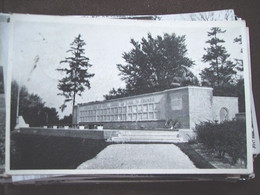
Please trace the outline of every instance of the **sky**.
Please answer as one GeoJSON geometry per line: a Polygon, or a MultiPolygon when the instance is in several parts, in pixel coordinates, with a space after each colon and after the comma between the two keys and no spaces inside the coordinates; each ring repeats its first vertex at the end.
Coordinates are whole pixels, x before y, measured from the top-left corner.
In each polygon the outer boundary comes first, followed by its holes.
{"type": "MultiPolygon", "coordinates": [[[[85,54],[90,59],[89,63],[93,65],[89,70],[90,73],[95,73],[94,77],[90,79],[91,89],[84,92],[81,97],[77,96],[76,103],[82,103],[99,100],[104,100],[103,95],[107,94],[113,88],[125,87],[125,83],[121,79],[116,64],[125,64],[121,53],[130,51],[132,47],[130,43],[131,37],[138,42],[143,37],[147,37],[147,33],[151,33],[153,37],[167,33],[173,33],[186,36],[186,43],[188,52],[186,56],[193,60],[195,64],[192,68],[193,73],[198,76],[200,71],[209,65],[202,62],[201,58],[206,53],[203,49],[209,45],[205,43],[208,39],[207,34],[211,26],[199,25],[192,26],[189,22],[177,25],[172,25],[172,23],[153,21],[142,21],[112,20],[114,21],[95,19],[81,19],[80,22],[73,20],[68,21],[49,19],[45,19],[40,22],[36,19],[31,20],[19,19],[13,23],[13,28],[11,53],[12,73],[12,78],[25,85],[30,93],[34,93],[40,96],[46,104],[46,106],[55,107],[59,113],[60,117],[71,113],[71,104],[68,104],[68,108],[62,113],[58,107],[65,101],[63,97],[57,95],[59,92],[57,88],[58,80],[65,76],[55,69],[65,66],[59,63],[71,54],[65,52],[70,48],[70,44],[78,34],[81,34],[83,39],[86,43],[85,49],[85,54]],[[32,71],[37,58],[36,68],[32,71]]],[[[227,32],[219,37],[227,41],[224,45],[231,55],[231,59],[238,58],[242,58],[239,45],[233,43],[234,38],[241,34],[241,28],[232,25],[221,28],[227,32]]]]}

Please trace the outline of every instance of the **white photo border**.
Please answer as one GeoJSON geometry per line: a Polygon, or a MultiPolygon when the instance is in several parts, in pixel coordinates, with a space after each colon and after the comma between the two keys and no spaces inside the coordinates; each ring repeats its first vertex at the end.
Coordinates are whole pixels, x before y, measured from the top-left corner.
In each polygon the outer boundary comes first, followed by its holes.
{"type": "Polygon", "coordinates": [[[7,99],[6,112],[6,174],[11,175],[44,174],[83,174],[87,175],[106,174],[169,174],[253,174],[252,136],[251,107],[250,86],[249,79],[250,79],[248,51],[246,23],[243,21],[212,21],[208,22],[202,21],[180,21],[182,22],[174,21],[154,21],[128,20],[97,18],[79,18],[56,16],[42,16],[13,14],[10,18],[11,19],[9,27],[8,64],[6,99],[7,99]],[[171,26],[174,28],[182,27],[183,28],[189,28],[209,27],[240,27],[242,32],[242,43],[243,51],[244,69],[243,76],[244,74],[245,90],[246,114],[247,144],[247,168],[243,169],[102,169],[80,170],[61,169],[27,170],[10,170],[10,125],[11,91],[12,69],[13,39],[13,29],[16,22],[51,22],[69,24],[97,24],[101,25],[105,24],[126,26],[133,25],[137,27],[146,25],[147,28],[156,26],[160,27],[167,26],[171,26]]]}

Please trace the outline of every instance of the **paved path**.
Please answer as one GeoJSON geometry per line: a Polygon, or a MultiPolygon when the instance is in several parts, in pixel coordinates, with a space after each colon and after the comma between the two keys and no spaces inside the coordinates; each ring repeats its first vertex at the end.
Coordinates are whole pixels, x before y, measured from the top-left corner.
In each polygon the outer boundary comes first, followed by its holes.
{"type": "Polygon", "coordinates": [[[178,147],[173,144],[114,144],[108,146],[103,150],[94,158],[83,163],[77,169],[192,169],[196,168],[192,161],[188,157],[188,156],[181,151],[178,147]]]}

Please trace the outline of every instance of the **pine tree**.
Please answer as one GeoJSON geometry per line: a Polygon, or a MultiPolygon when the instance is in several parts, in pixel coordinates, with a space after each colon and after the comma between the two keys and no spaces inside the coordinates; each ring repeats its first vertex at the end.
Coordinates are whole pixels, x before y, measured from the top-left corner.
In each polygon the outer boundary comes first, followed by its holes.
{"type": "Polygon", "coordinates": [[[202,61],[208,63],[209,63],[209,67],[205,68],[200,74],[202,81],[202,85],[206,86],[210,86],[218,93],[215,95],[225,95],[225,89],[223,88],[228,88],[229,86],[234,84],[235,81],[236,69],[235,70],[236,65],[229,59],[230,55],[231,54],[228,54],[226,49],[222,44],[226,42],[224,40],[219,38],[218,35],[227,32],[220,29],[215,27],[216,28],[211,28],[209,33],[208,34],[209,40],[205,42],[208,43],[210,47],[206,48],[205,47],[206,54],[202,56],[202,61]]]}
{"type": "Polygon", "coordinates": [[[90,83],[89,79],[94,76],[94,74],[90,74],[88,71],[91,66],[92,66],[89,62],[89,57],[88,59],[85,55],[85,49],[83,48],[86,44],[79,34],[70,45],[70,50],[66,51],[72,55],[70,57],[66,57],[65,60],[64,60],[59,63],[64,63],[68,64],[68,67],[66,68],[57,69],[58,71],[65,72],[66,76],[60,80],[59,81],[58,85],[58,89],[62,92],[57,95],[61,95],[65,97],[65,99],[64,104],[60,107],[62,111],[66,108],[66,103],[72,101],[72,112],[75,105],[76,94],[77,95],[81,96],[82,92],[84,91],[86,86],[89,90],[90,88],[90,83]]]}
{"type": "MultiPolygon", "coordinates": [[[[235,60],[237,64],[237,67],[236,67],[238,71],[243,71],[243,60],[242,59],[238,59],[236,58],[235,60]]],[[[242,44],[242,36],[240,35],[234,39],[234,43],[237,43],[241,46],[242,44]]],[[[241,48],[240,53],[244,53],[243,52],[242,48],[241,48]]]]}

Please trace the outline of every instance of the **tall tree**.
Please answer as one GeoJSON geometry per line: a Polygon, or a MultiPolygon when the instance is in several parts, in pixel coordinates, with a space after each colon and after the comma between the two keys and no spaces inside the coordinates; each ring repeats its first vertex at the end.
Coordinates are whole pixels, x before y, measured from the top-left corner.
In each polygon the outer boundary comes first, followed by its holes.
{"type": "Polygon", "coordinates": [[[62,111],[66,108],[66,103],[72,101],[72,114],[75,103],[76,95],[82,96],[81,95],[83,91],[84,91],[86,86],[89,90],[90,88],[90,84],[89,79],[95,75],[88,72],[90,67],[92,66],[89,62],[89,57],[88,59],[85,55],[85,51],[84,47],[86,44],[79,34],[70,45],[70,50],[66,51],[72,55],[70,57],[66,57],[65,60],[64,60],[59,63],[64,63],[69,65],[65,68],[57,69],[58,71],[65,72],[66,76],[60,80],[59,81],[58,85],[58,89],[62,92],[57,95],[61,95],[65,97],[65,100],[62,106],[60,107],[62,111]]]}
{"type": "Polygon", "coordinates": [[[11,88],[11,129],[15,129],[14,128],[16,124],[17,104],[18,95],[20,96],[19,101],[19,108],[18,115],[23,116],[24,119],[26,123],[33,127],[39,127],[45,125],[55,124],[57,123],[59,119],[58,114],[55,108],[50,108],[45,106],[45,102],[36,94],[33,94],[29,93],[25,86],[20,86],[20,90],[18,90],[19,86],[19,85],[16,81],[12,81],[11,88]]]}
{"type": "Polygon", "coordinates": [[[39,123],[45,125],[57,125],[59,122],[59,118],[57,110],[54,108],[53,107],[51,108],[45,106],[43,109],[38,112],[38,115],[40,119],[39,123]]]}
{"type": "Polygon", "coordinates": [[[118,88],[117,90],[114,88],[108,92],[110,93],[106,95],[104,95],[105,100],[106,99],[107,100],[119,98],[128,96],[128,91],[126,89],[118,88]]]}
{"type": "MultiPolygon", "coordinates": [[[[241,112],[245,112],[245,101],[244,84],[244,79],[242,75],[241,74],[237,81],[235,88],[236,94],[238,96],[239,106],[239,111],[241,112]]],[[[236,68],[239,72],[243,72],[244,68],[243,67],[243,59],[241,58],[236,58],[235,60],[237,65],[236,68]]],[[[238,43],[240,46],[241,47],[240,52],[242,55],[243,51],[243,50],[241,46],[242,44],[242,36],[240,35],[234,39],[234,43],[238,43]]]]}
{"type": "Polygon", "coordinates": [[[147,38],[143,38],[140,42],[131,39],[130,43],[134,46],[131,51],[123,53],[123,58],[126,63],[117,65],[120,72],[121,79],[126,82],[126,89],[111,90],[110,95],[105,96],[106,99],[122,96],[134,95],[162,90],[172,88],[177,86],[194,85],[198,85],[198,80],[189,69],[193,65],[193,61],[187,57],[187,51],[185,41],[185,36],[178,36],[175,34],[165,34],[162,36],[152,37],[152,35],[148,34],[147,38]]]}
{"type": "Polygon", "coordinates": [[[67,125],[72,123],[72,114],[71,114],[67,116],[65,116],[61,119],[59,121],[59,125],[67,125]]]}
{"type": "MultiPolygon", "coordinates": [[[[243,60],[241,59],[236,58],[235,60],[237,64],[237,67],[236,67],[238,71],[243,71],[243,60]]],[[[242,36],[240,35],[234,39],[234,43],[238,43],[241,47],[242,44],[242,36]]],[[[243,49],[241,48],[240,53],[243,53],[243,49]]]]}
{"type": "Polygon", "coordinates": [[[224,40],[219,38],[218,35],[227,32],[220,29],[215,27],[216,28],[211,28],[209,33],[208,34],[209,40],[205,42],[208,43],[210,47],[206,48],[205,47],[206,54],[202,56],[202,61],[206,63],[209,63],[209,67],[205,68],[200,74],[202,81],[202,85],[207,86],[211,86],[215,90],[215,94],[218,95],[225,95],[222,89],[227,88],[235,83],[236,68],[235,70],[236,65],[229,59],[230,55],[229,53],[228,55],[226,48],[222,45],[225,41],[224,40]]]}

